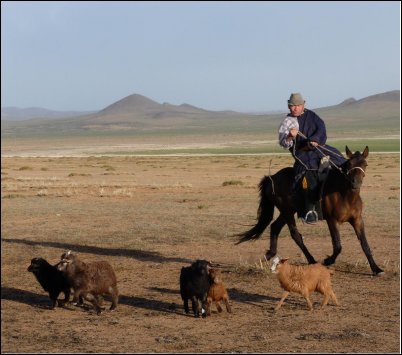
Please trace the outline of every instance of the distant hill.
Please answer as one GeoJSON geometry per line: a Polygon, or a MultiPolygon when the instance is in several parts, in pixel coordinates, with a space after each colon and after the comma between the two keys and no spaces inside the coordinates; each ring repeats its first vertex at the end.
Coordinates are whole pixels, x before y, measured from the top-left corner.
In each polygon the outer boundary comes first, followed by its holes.
{"type": "MultiPolygon", "coordinates": [[[[277,129],[285,113],[265,114],[249,114],[230,111],[210,111],[187,104],[177,105],[166,103],[161,104],[139,94],[133,94],[114,103],[97,112],[72,117],[56,118],[44,114],[40,117],[23,121],[13,121],[7,120],[7,115],[3,116],[2,108],[2,124],[1,131],[2,137],[11,137],[35,135],[93,135],[100,134],[104,135],[113,134],[137,135],[144,134],[185,134],[238,133],[265,134],[273,137],[277,135],[277,129]]],[[[352,134],[356,131],[368,133],[389,132],[395,133],[400,131],[400,91],[396,90],[370,96],[359,100],[349,98],[336,105],[314,109],[325,121],[328,129],[333,135],[352,134]]]]}
{"type": "Polygon", "coordinates": [[[327,126],[333,132],[339,132],[346,130],[351,132],[356,131],[363,131],[382,132],[387,131],[396,133],[400,132],[400,90],[395,90],[366,97],[359,100],[352,98],[345,100],[338,105],[314,109],[325,121],[327,126]]]}
{"type": "Polygon", "coordinates": [[[139,120],[169,118],[175,118],[188,117],[192,115],[202,115],[208,113],[208,111],[187,104],[183,104],[178,106],[167,103],[160,104],[144,96],[137,94],[133,94],[122,99],[108,106],[97,113],[86,119],[89,123],[100,122],[106,123],[108,121],[112,122],[119,121],[132,122],[135,120],[139,120]]]}
{"type": "Polygon", "coordinates": [[[353,105],[368,104],[373,103],[376,105],[380,103],[385,103],[389,104],[400,103],[400,90],[395,90],[383,93],[373,95],[357,100],[353,97],[346,99],[339,104],[333,106],[329,106],[324,108],[319,108],[315,110],[323,109],[327,109],[334,108],[341,106],[353,105]]]}

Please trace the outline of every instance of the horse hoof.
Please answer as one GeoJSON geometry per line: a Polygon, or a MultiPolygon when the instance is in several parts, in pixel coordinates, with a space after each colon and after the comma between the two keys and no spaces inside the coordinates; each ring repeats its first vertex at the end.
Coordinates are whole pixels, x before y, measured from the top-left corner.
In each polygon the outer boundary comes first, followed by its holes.
{"type": "Polygon", "coordinates": [[[273,256],[274,258],[275,254],[270,252],[269,249],[265,254],[265,258],[268,262],[273,256]]]}

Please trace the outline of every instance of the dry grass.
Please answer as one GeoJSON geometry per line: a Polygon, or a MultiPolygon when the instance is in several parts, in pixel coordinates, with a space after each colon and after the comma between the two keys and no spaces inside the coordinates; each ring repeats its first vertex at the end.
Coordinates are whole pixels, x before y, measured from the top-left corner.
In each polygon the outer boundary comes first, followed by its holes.
{"type": "MultiPolygon", "coordinates": [[[[2,298],[2,352],[260,352],[398,352],[400,344],[400,162],[397,154],[371,154],[368,159],[369,166],[361,193],[365,204],[365,223],[367,236],[376,261],[387,272],[383,277],[372,278],[359,243],[350,226],[341,227],[343,250],[335,265],[334,290],[342,306],[309,313],[302,298],[290,295],[286,308],[274,315],[273,309],[282,292],[275,276],[268,272],[269,263],[263,258],[268,242],[268,230],[260,240],[235,246],[232,235],[243,231],[255,222],[258,204],[258,183],[269,167],[272,173],[293,162],[289,156],[150,157],[118,157],[2,158],[1,266],[2,298]],[[46,294],[26,270],[31,258],[39,255],[55,263],[66,248],[74,250],[85,260],[107,259],[116,270],[121,296],[117,311],[96,316],[93,312],[71,306],[53,311],[47,309],[48,300],[46,294]],[[234,314],[223,313],[204,320],[184,315],[178,284],[180,268],[196,258],[207,258],[221,266],[234,314]],[[239,181],[243,184],[224,184],[231,181],[239,181]]],[[[331,242],[324,221],[313,226],[298,225],[311,252],[321,262],[331,251],[331,242]]],[[[288,229],[283,229],[278,244],[278,253],[296,263],[306,263],[302,253],[291,239],[288,229]]],[[[320,297],[312,298],[315,308],[321,302],[320,297]]]]}

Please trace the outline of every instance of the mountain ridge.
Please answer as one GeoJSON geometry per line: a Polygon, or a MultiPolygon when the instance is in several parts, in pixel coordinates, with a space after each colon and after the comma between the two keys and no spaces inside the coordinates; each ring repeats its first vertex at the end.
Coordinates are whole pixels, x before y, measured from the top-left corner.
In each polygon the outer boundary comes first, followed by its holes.
{"type": "MultiPolygon", "coordinates": [[[[88,111],[60,111],[39,107],[20,108],[18,107],[1,107],[1,119],[5,121],[55,118],[59,119],[83,116],[98,116],[130,114],[134,112],[141,113],[152,112],[155,117],[163,117],[163,111],[173,113],[226,113],[244,115],[267,115],[281,113],[280,109],[273,112],[254,112],[244,113],[231,110],[217,111],[208,110],[185,103],[179,105],[175,105],[165,102],[161,104],[145,96],[134,93],[123,98],[111,104],[100,110],[88,111]]],[[[391,102],[400,99],[400,90],[394,90],[368,96],[358,100],[352,97],[348,98],[337,104],[324,107],[315,108],[314,110],[324,110],[337,107],[370,102],[375,101],[382,101],[391,102]]]]}
{"type": "MultiPolygon", "coordinates": [[[[51,118],[38,118],[21,121],[9,121],[2,118],[1,133],[2,137],[13,137],[35,135],[97,135],[111,135],[172,134],[178,135],[185,134],[243,133],[260,134],[265,131],[270,135],[276,135],[278,127],[286,112],[270,114],[263,114],[241,113],[233,111],[210,111],[187,104],[173,105],[165,102],[160,103],[138,94],[132,94],[117,101],[99,111],[83,115],[55,119],[51,118]]],[[[375,132],[379,130],[389,132],[400,132],[400,90],[395,90],[373,95],[357,100],[353,98],[349,98],[336,105],[314,109],[324,120],[328,129],[339,134],[343,132],[365,131],[375,132]]]]}

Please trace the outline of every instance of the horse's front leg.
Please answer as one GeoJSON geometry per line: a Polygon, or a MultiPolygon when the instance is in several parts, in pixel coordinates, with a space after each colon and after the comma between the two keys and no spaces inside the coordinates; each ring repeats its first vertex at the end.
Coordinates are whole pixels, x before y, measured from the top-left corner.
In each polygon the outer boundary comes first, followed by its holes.
{"type": "Polygon", "coordinates": [[[372,271],[374,275],[377,275],[383,273],[383,270],[380,268],[378,266],[375,262],[365,234],[364,223],[362,217],[357,218],[351,221],[350,222],[353,227],[355,231],[359,241],[368,261],[372,271]]]}
{"type": "Polygon", "coordinates": [[[287,216],[287,223],[292,238],[296,243],[302,251],[306,258],[309,264],[313,264],[317,262],[315,260],[314,258],[310,253],[304,243],[303,238],[301,234],[298,230],[296,226],[296,222],[293,214],[292,216],[287,216]]]}
{"type": "Polygon", "coordinates": [[[333,253],[332,255],[327,257],[324,261],[324,265],[330,265],[334,264],[337,257],[341,252],[342,248],[340,240],[340,237],[338,225],[336,221],[331,219],[327,219],[327,224],[330,232],[333,249],[333,253]]]}

